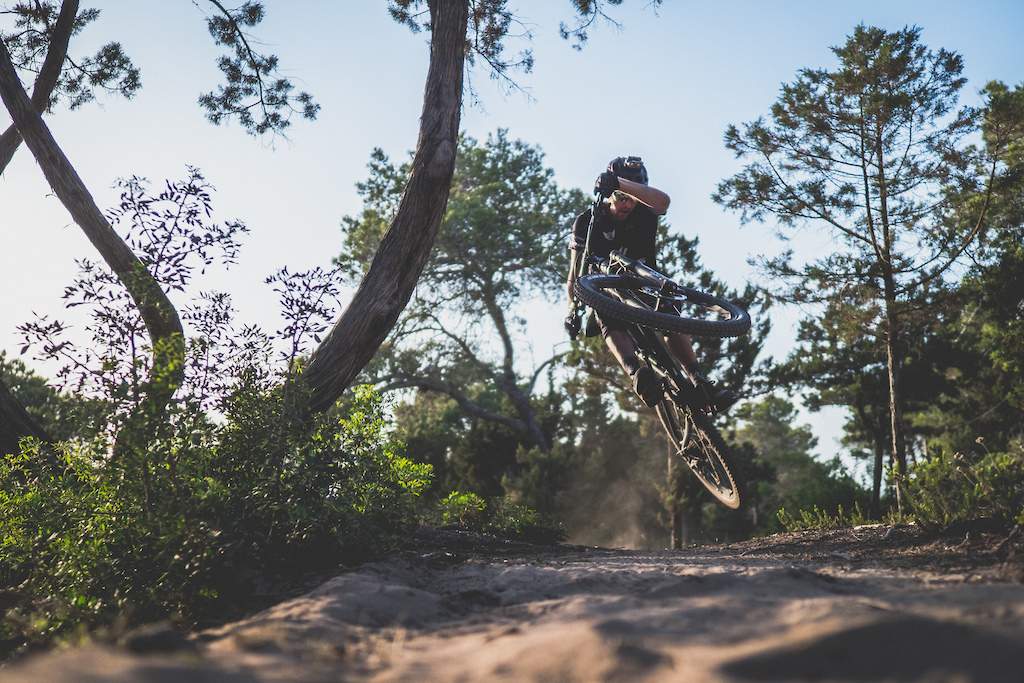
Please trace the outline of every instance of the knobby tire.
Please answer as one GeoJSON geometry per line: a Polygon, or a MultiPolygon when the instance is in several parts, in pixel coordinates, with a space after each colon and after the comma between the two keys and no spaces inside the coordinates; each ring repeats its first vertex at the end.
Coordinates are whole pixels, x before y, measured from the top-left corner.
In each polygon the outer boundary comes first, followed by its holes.
{"type": "Polygon", "coordinates": [[[742,483],[732,459],[731,451],[707,415],[694,412],[677,404],[667,396],[655,406],[657,412],[678,456],[685,461],[693,473],[715,498],[731,509],[738,509],[742,502],[742,483]]]}
{"type": "Polygon", "coordinates": [[[574,285],[575,295],[601,315],[667,332],[675,332],[708,337],[737,337],[749,331],[751,321],[747,312],[734,304],[709,294],[686,288],[680,288],[681,299],[727,317],[720,319],[706,319],[686,317],[680,313],[656,311],[643,300],[651,300],[657,296],[657,290],[650,280],[640,276],[621,274],[591,274],[580,277],[574,285]]]}

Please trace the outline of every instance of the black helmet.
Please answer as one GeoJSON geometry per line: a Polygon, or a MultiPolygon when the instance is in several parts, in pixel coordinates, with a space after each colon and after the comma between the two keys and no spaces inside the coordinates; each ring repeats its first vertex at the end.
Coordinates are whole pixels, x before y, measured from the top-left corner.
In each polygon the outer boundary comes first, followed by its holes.
{"type": "Polygon", "coordinates": [[[617,176],[637,183],[647,185],[648,183],[648,176],[647,171],[640,157],[636,156],[629,156],[627,157],[618,157],[614,159],[609,163],[608,170],[617,176]]]}

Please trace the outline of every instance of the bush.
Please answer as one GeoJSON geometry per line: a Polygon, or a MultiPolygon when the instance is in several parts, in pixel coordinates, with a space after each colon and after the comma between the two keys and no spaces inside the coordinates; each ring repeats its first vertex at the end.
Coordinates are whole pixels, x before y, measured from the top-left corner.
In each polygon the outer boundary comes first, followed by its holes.
{"type": "MultiPolygon", "coordinates": [[[[55,394],[23,368],[0,357],[0,370],[21,377],[22,397],[61,415],[61,425],[74,413],[75,429],[59,434],[65,441],[55,448],[27,442],[17,455],[0,457],[0,535],[0,605],[5,605],[0,637],[8,650],[121,618],[127,624],[170,618],[187,623],[198,621],[274,576],[324,570],[382,549],[418,515],[419,494],[429,483],[432,469],[406,460],[384,432],[384,409],[379,395],[361,388],[345,413],[303,418],[300,359],[333,318],[338,274],[318,269],[300,274],[283,269],[266,281],[280,294],[286,326],[271,336],[252,326],[235,329],[230,296],[200,291],[182,311],[187,337],[166,342],[185,353],[159,370],[156,385],[182,362],[181,387],[169,385],[156,401],[148,379],[158,358],[136,304],[113,271],[83,260],[76,278],[65,291],[66,306],[83,312],[90,342],[76,345],[67,335],[70,326],[43,318],[21,326],[27,348],[36,347],[47,361],[65,363],[57,375],[65,393],[55,394]],[[277,372],[269,360],[275,343],[282,349],[277,372]]],[[[122,201],[110,215],[146,268],[167,292],[192,293],[190,282],[215,262],[234,263],[245,228],[239,221],[211,225],[211,189],[194,168],[187,179],[150,196],[147,183],[137,177],[122,183],[122,201]]]]}
{"type": "MultiPolygon", "coordinates": [[[[1024,449],[1014,453],[958,454],[950,456],[944,452],[928,460],[911,465],[904,477],[890,470],[889,475],[899,488],[906,507],[902,516],[889,512],[888,522],[913,521],[928,533],[941,533],[956,527],[980,525],[995,529],[1007,530],[1016,524],[1024,524],[1024,449]]],[[[778,520],[788,530],[849,527],[868,522],[857,504],[852,513],[846,514],[840,506],[836,515],[831,515],[815,506],[812,512],[801,508],[795,515],[784,509],[779,511],[778,520]]]]}
{"type": "Polygon", "coordinates": [[[19,454],[0,459],[0,582],[33,599],[44,599],[42,611],[21,605],[7,616],[5,637],[26,644],[71,631],[74,624],[103,625],[120,616],[133,623],[173,618],[192,624],[271,577],[327,569],[387,547],[395,534],[415,521],[419,493],[430,483],[430,466],[410,462],[382,434],[384,422],[380,397],[367,388],[360,389],[347,417],[322,417],[307,424],[282,415],[281,389],[266,391],[250,375],[229,398],[225,426],[168,435],[141,453],[110,461],[108,445],[102,440],[60,447],[53,455],[28,442],[19,454]]]}
{"type": "Polygon", "coordinates": [[[892,475],[904,494],[910,516],[927,531],[942,532],[957,524],[985,522],[1007,528],[1016,523],[1024,523],[1024,451],[1013,453],[988,453],[984,455],[965,455],[960,453],[950,456],[945,453],[910,467],[907,476],[892,475]]]}
{"type": "Polygon", "coordinates": [[[856,503],[853,511],[847,514],[841,505],[837,508],[836,514],[832,515],[815,505],[812,511],[802,509],[798,511],[799,519],[784,508],[779,510],[776,515],[779,522],[786,531],[793,531],[811,529],[837,529],[854,527],[872,522],[861,511],[859,503],[856,503]]]}
{"type": "Polygon", "coordinates": [[[471,493],[462,493],[455,491],[439,502],[438,508],[441,515],[441,523],[445,525],[452,525],[457,524],[464,525],[479,518],[487,508],[486,502],[478,495],[471,493]]]}
{"type": "Polygon", "coordinates": [[[455,491],[439,502],[438,509],[441,524],[460,528],[470,531],[487,533],[508,539],[540,543],[556,543],[565,539],[565,531],[561,524],[553,521],[543,514],[512,502],[509,496],[493,498],[488,502],[476,494],[455,491]]]}

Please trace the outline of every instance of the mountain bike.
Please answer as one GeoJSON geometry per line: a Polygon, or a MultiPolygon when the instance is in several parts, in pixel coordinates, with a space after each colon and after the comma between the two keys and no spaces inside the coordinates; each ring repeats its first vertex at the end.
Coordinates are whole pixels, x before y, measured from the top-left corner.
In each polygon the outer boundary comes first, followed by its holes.
{"type": "Polygon", "coordinates": [[[627,331],[635,343],[640,360],[654,370],[663,383],[663,399],[654,407],[676,453],[716,499],[732,509],[740,508],[745,489],[732,453],[705,410],[710,400],[705,390],[695,387],[667,346],[662,332],[679,332],[697,336],[736,337],[748,332],[751,322],[748,313],[737,305],[713,295],[677,284],[671,278],[644,264],[613,251],[608,258],[599,258],[590,252],[590,234],[593,230],[598,199],[593,210],[584,254],[574,286],[575,315],[579,316],[585,304],[598,313],[627,323],[627,331]]]}

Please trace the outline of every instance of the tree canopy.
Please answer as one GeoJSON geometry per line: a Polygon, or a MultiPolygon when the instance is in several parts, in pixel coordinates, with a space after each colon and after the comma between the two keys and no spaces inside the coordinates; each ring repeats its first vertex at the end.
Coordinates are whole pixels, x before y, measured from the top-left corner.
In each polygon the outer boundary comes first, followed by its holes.
{"type": "MultiPolygon", "coordinates": [[[[1008,138],[988,147],[988,164],[980,164],[974,148],[966,144],[966,137],[977,130],[979,112],[970,108],[957,109],[959,92],[964,85],[962,57],[943,49],[933,52],[920,43],[919,27],[890,32],[861,24],[843,45],[832,49],[838,61],[836,70],[802,69],[794,83],[784,85],[770,115],[740,128],[731,125],[725,135],[726,146],[749,163],[741,172],[719,184],[714,200],[740,213],[744,222],[774,219],[781,240],[806,224],[829,232],[839,247],[832,253],[795,266],[792,251],[759,262],[765,272],[783,280],[780,298],[793,302],[831,302],[837,306],[851,297],[879,302],[874,315],[860,319],[861,330],[876,330],[884,345],[884,362],[889,381],[891,451],[901,472],[906,468],[901,369],[908,342],[906,319],[918,313],[930,286],[939,284],[982,233],[992,187],[1008,138]],[[981,200],[968,221],[946,220],[957,207],[950,189],[981,189],[981,200]]],[[[872,309],[847,307],[859,315],[872,309]]]]}
{"type": "MultiPolygon", "coordinates": [[[[507,425],[522,436],[529,446],[549,450],[551,440],[542,434],[531,404],[533,389],[548,360],[533,368],[524,368],[524,315],[533,300],[557,297],[566,264],[565,230],[585,198],[581,192],[559,189],[538,148],[507,138],[507,131],[499,130],[482,143],[466,135],[461,136],[446,214],[412,299],[369,375],[387,389],[410,388],[447,394],[471,415],[507,425]],[[511,415],[491,404],[490,391],[511,401],[511,415]]],[[[350,278],[359,278],[372,259],[389,216],[401,199],[402,179],[408,175],[408,163],[396,166],[378,149],[370,161],[370,178],[358,187],[366,202],[361,216],[345,218],[345,248],[337,261],[350,278]]]]}

